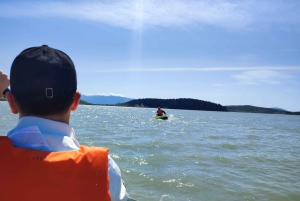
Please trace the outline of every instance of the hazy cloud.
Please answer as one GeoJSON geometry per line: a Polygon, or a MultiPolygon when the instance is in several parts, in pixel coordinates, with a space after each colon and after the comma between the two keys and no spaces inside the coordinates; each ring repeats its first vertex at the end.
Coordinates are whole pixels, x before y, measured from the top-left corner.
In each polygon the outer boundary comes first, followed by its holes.
{"type": "Polygon", "coordinates": [[[225,85],[221,84],[213,84],[213,86],[218,87],[225,87],[225,85]]]}
{"type": "Polygon", "coordinates": [[[254,72],[275,71],[300,71],[300,66],[297,66],[293,67],[218,67],[200,68],[202,67],[196,68],[190,68],[186,67],[178,68],[132,68],[112,69],[101,69],[93,70],[93,72],[108,72],[106,73],[115,72],[165,72],[188,72],[195,71],[193,72],[202,71],[245,71],[254,72]]]}
{"type": "Polygon", "coordinates": [[[279,72],[272,70],[255,70],[253,71],[247,71],[240,74],[236,74],[232,76],[234,78],[238,80],[243,83],[248,84],[258,84],[262,83],[269,84],[279,84],[284,80],[286,80],[293,77],[284,72],[279,72]]]}
{"type": "Polygon", "coordinates": [[[242,1],[226,0],[188,0],[190,1],[178,0],[161,1],[155,0],[136,0],[134,1],[104,1],[106,2],[90,1],[52,2],[41,1],[21,3],[0,3],[0,17],[16,18],[21,17],[52,18],[64,18],[93,21],[128,29],[139,29],[157,26],[169,27],[173,26],[178,27],[190,25],[196,26],[207,25],[211,25],[232,28],[243,28],[257,21],[270,23],[271,22],[294,22],[299,23],[299,17],[300,9],[299,3],[289,3],[277,0],[269,1],[263,0],[259,1],[249,0],[242,1]]]}
{"type": "Polygon", "coordinates": [[[95,95],[95,96],[99,95],[104,96],[114,96],[125,97],[125,96],[121,94],[109,93],[110,94],[102,93],[96,93],[98,94],[88,94],[88,96],[94,96],[95,95]]]}

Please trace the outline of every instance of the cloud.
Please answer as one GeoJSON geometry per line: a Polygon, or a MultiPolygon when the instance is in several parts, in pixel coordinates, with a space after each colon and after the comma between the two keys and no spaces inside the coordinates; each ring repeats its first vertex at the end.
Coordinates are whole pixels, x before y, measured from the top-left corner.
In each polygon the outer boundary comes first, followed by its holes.
{"type": "Polygon", "coordinates": [[[90,96],[95,95],[108,96],[114,96],[125,97],[125,96],[121,94],[109,93],[110,94],[102,93],[99,93],[95,94],[87,94],[90,96]]]}
{"type": "Polygon", "coordinates": [[[135,68],[107,69],[94,69],[93,72],[112,73],[133,72],[183,72],[212,71],[248,71],[250,72],[255,71],[259,72],[268,71],[300,71],[300,66],[284,67],[285,66],[281,67],[217,67],[201,68],[203,67],[195,68],[184,67],[178,68],[135,68]]]}
{"type": "Polygon", "coordinates": [[[221,84],[216,84],[218,83],[214,84],[213,85],[213,86],[218,87],[225,87],[225,85],[221,84]]]}
{"type": "Polygon", "coordinates": [[[279,72],[272,70],[254,70],[252,71],[248,71],[233,75],[232,77],[238,80],[243,83],[248,84],[259,84],[263,83],[268,84],[279,84],[284,80],[286,80],[292,77],[285,72],[279,72]]]}
{"type": "Polygon", "coordinates": [[[283,3],[279,0],[269,1],[263,0],[259,1],[247,0],[243,1],[215,0],[191,0],[187,1],[181,0],[171,0],[167,1],[151,0],[136,0],[134,1],[107,1],[103,2],[93,1],[54,2],[38,1],[34,2],[10,3],[0,3],[0,17],[17,18],[17,17],[54,18],[65,18],[79,20],[84,20],[97,22],[127,29],[141,29],[158,26],[165,27],[201,26],[205,25],[232,28],[244,28],[256,21],[263,21],[257,17],[264,21],[276,21],[285,22],[294,21],[299,22],[299,7],[297,3],[283,3]]]}

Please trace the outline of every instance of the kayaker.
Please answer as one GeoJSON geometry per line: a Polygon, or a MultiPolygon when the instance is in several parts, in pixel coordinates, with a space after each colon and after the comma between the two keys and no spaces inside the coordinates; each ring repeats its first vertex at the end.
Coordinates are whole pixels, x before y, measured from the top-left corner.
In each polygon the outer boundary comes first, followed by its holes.
{"type": "Polygon", "coordinates": [[[164,116],[162,115],[167,113],[159,107],[158,108],[156,115],[159,116],[164,116]]]}
{"type": "MultiPolygon", "coordinates": [[[[75,138],[75,131],[69,126],[70,112],[76,110],[80,100],[81,93],[77,91],[77,79],[75,67],[70,57],[62,51],[44,45],[42,46],[29,48],[21,52],[12,63],[10,74],[10,92],[5,93],[12,114],[19,114],[19,121],[16,127],[8,132],[7,136],[0,136],[0,179],[0,200],[29,200],[34,201],[45,200],[68,200],[77,201],[81,200],[96,201],[122,201],[131,200],[122,181],[120,169],[114,161],[108,154],[108,148],[81,146],[75,138]]],[[[0,90],[7,89],[8,83],[5,74],[0,72],[0,90]]]]}

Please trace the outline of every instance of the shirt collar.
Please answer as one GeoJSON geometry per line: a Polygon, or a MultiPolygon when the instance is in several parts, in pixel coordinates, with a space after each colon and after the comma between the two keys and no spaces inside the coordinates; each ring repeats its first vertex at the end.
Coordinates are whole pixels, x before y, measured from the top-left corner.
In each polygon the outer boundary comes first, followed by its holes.
{"type": "Polygon", "coordinates": [[[12,130],[7,135],[11,140],[14,146],[25,148],[30,148],[39,150],[50,151],[57,151],[74,150],[78,149],[80,145],[75,138],[75,132],[68,124],[64,123],[43,118],[36,117],[30,116],[25,116],[20,119],[16,127],[12,130]]]}
{"type": "Polygon", "coordinates": [[[28,127],[35,126],[37,126],[41,132],[42,133],[47,133],[51,134],[52,133],[56,135],[58,135],[67,136],[75,138],[75,133],[73,129],[68,124],[43,118],[30,116],[25,116],[20,119],[17,125],[14,129],[9,132],[8,131],[8,136],[15,131],[18,130],[28,127]]]}

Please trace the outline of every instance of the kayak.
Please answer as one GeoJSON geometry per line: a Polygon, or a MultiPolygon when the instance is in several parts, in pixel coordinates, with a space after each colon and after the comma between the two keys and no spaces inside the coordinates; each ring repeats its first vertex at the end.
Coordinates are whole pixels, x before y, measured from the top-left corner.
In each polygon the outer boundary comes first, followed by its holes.
{"type": "Polygon", "coordinates": [[[153,117],[156,119],[160,119],[167,120],[168,118],[168,116],[167,115],[157,116],[157,115],[153,117]]]}

